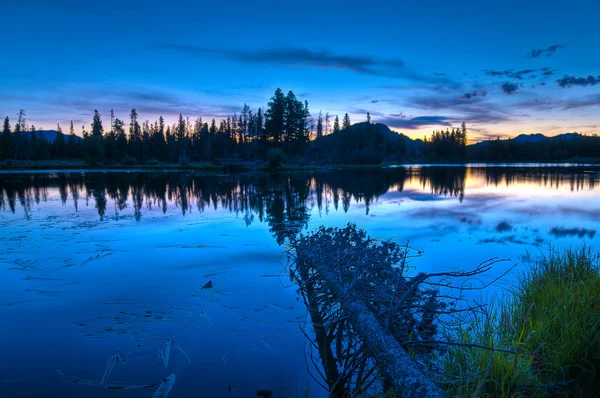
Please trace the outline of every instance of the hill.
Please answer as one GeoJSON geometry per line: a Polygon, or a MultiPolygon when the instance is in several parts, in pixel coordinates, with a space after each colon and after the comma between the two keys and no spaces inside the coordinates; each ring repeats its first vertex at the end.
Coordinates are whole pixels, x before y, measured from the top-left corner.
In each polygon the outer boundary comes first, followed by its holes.
{"type": "Polygon", "coordinates": [[[422,143],[422,140],[413,140],[403,134],[392,131],[386,124],[361,122],[339,131],[319,138],[311,142],[306,157],[315,162],[353,164],[378,164],[385,160],[394,161],[400,160],[398,154],[413,153],[418,152],[422,143]]]}
{"type": "MultiPolygon", "coordinates": [[[[56,130],[37,130],[36,133],[37,138],[41,138],[53,143],[56,138],[57,134],[62,134],[64,137],[66,142],[68,138],[68,134],[60,133],[56,130]]],[[[27,135],[28,138],[32,138],[31,137],[32,132],[28,131],[27,132],[23,132],[15,133],[13,134],[20,135],[27,135]]],[[[75,135],[76,139],[78,142],[82,140],[83,139],[79,136],[75,135]]]]}

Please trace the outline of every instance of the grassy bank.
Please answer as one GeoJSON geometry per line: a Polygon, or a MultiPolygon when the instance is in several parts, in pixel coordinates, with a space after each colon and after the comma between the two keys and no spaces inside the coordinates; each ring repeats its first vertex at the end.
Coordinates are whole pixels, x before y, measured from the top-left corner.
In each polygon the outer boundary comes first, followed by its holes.
{"type": "Polygon", "coordinates": [[[478,317],[475,322],[461,329],[461,342],[466,345],[452,348],[442,359],[445,371],[451,375],[447,391],[454,396],[499,396],[503,397],[526,396],[595,396],[600,390],[600,281],[599,254],[585,247],[580,249],[553,250],[521,275],[509,298],[499,306],[478,317]],[[481,345],[493,348],[489,350],[482,350],[468,345],[481,345]]]}

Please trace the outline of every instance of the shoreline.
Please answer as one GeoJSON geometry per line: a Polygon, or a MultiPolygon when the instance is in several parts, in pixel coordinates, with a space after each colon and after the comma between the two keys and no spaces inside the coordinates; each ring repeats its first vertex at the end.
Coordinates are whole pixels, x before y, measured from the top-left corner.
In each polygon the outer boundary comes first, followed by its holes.
{"type": "Polygon", "coordinates": [[[43,161],[35,162],[18,162],[7,165],[0,163],[0,173],[15,172],[25,172],[48,171],[60,172],[77,171],[86,171],[103,172],[107,171],[120,172],[138,171],[142,172],[157,171],[199,171],[217,173],[237,174],[251,172],[315,171],[338,170],[368,170],[392,168],[431,167],[600,167],[600,160],[594,159],[584,159],[588,161],[580,161],[571,160],[540,162],[533,161],[529,162],[496,162],[492,163],[478,162],[455,163],[451,162],[441,162],[437,163],[427,162],[411,162],[395,164],[315,164],[303,165],[285,164],[272,171],[266,164],[249,162],[232,165],[222,165],[210,163],[193,163],[188,165],[172,164],[151,164],[129,165],[114,164],[110,165],[98,165],[88,164],[84,162],[55,161],[47,162],[43,161]]]}

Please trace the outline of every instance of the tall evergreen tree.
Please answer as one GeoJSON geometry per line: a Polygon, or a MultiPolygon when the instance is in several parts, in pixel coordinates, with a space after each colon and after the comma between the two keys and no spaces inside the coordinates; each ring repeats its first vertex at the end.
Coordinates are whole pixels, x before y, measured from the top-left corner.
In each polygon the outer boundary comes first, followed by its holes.
{"type": "Polygon", "coordinates": [[[265,114],[265,127],[268,139],[272,142],[274,146],[279,147],[280,145],[281,139],[285,126],[285,121],[286,99],[281,89],[277,88],[273,96],[268,104],[268,108],[265,114]]]}
{"type": "Polygon", "coordinates": [[[100,115],[98,111],[94,109],[94,113],[93,120],[91,126],[91,133],[93,138],[102,138],[104,132],[100,115]]]}
{"type": "Polygon", "coordinates": [[[119,119],[120,118],[115,118],[113,125],[114,132],[116,136],[116,143],[115,152],[114,156],[115,160],[121,161],[127,153],[127,137],[125,131],[125,122],[119,119]]]}
{"type": "Polygon", "coordinates": [[[348,113],[345,113],[343,120],[342,129],[346,129],[350,127],[351,125],[350,117],[349,117],[348,113]]]}
{"type": "Polygon", "coordinates": [[[27,152],[28,139],[26,134],[20,134],[26,132],[26,115],[24,110],[20,109],[19,113],[17,115],[17,122],[14,129],[14,136],[15,140],[14,145],[15,149],[14,151],[15,159],[20,159],[25,157],[21,154],[27,152]]]}
{"type": "Polygon", "coordinates": [[[320,110],[319,115],[317,120],[316,135],[317,140],[323,136],[323,122],[322,113],[320,110]]]}
{"type": "Polygon", "coordinates": [[[60,126],[60,124],[57,124],[57,133],[54,142],[54,146],[55,156],[58,158],[62,158],[65,156],[66,152],[66,143],[64,137],[64,135],[60,126]]]}
{"type": "Polygon", "coordinates": [[[177,132],[177,137],[178,155],[181,161],[185,157],[186,153],[186,145],[185,141],[186,133],[186,123],[181,113],[180,112],[177,125],[176,134],[177,132]]]}
{"type": "Polygon", "coordinates": [[[336,115],[334,122],[333,128],[333,132],[336,133],[340,131],[340,124],[338,115],[336,115]]]}
{"type": "Polygon", "coordinates": [[[138,115],[136,109],[132,107],[130,114],[129,137],[130,153],[137,159],[141,159],[142,151],[142,137],[141,128],[138,121],[138,115]]]}
{"type": "Polygon", "coordinates": [[[69,136],[67,142],[67,148],[66,153],[69,158],[76,158],[79,154],[78,155],[77,144],[77,139],[74,130],[73,122],[72,119],[70,123],[69,136]]]}
{"type": "Polygon", "coordinates": [[[4,120],[3,126],[2,139],[2,143],[0,153],[0,160],[6,160],[11,159],[12,155],[12,142],[10,121],[7,115],[4,120]]]}

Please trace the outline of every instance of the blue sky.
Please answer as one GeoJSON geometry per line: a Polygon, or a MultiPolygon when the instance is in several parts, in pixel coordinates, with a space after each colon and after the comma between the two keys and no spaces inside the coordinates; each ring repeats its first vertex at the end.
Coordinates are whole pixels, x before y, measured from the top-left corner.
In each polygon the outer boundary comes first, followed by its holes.
{"type": "Polygon", "coordinates": [[[119,118],[127,120],[130,108],[135,107],[143,120],[154,120],[161,114],[171,123],[180,112],[189,117],[221,118],[240,110],[245,102],[253,108],[265,106],[276,87],[294,91],[299,98],[308,100],[311,111],[342,115],[348,111],[353,122],[365,120],[367,110],[375,120],[413,137],[429,135],[433,129],[468,123],[471,140],[540,132],[549,135],[575,131],[591,134],[600,131],[600,53],[598,49],[600,5],[592,1],[550,2],[427,1],[377,1],[364,2],[332,1],[217,1],[117,1],[87,2],[64,0],[9,0],[3,4],[0,43],[0,115],[14,118],[21,107],[27,111],[28,122],[39,128],[51,128],[60,122],[64,129],[72,119],[78,133],[84,123],[88,128],[95,108],[107,121],[111,107],[119,118]]]}

